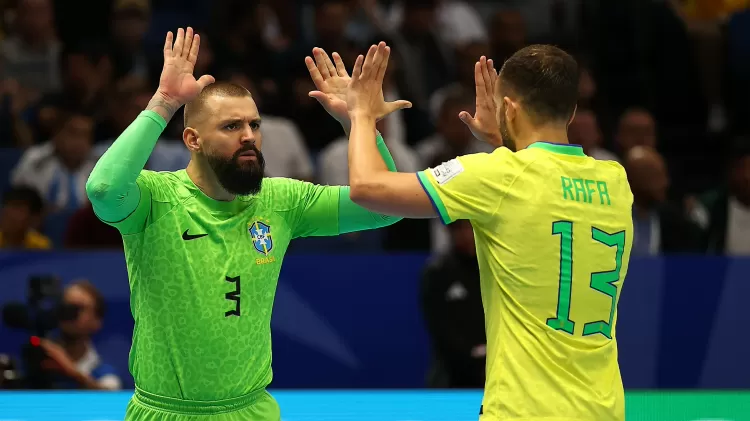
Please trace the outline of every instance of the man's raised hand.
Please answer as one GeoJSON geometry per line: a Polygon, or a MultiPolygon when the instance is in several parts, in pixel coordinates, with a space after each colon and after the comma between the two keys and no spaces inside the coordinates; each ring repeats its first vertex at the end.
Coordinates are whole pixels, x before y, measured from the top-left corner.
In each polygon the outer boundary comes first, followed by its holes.
{"type": "Polygon", "coordinates": [[[200,38],[198,34],[194,34],[192,28],[188,27],[185,32],[182,28],[178,29],[176,37],[173,43],[173,34],[170,30],[167,34],[164,47],[164,64],[157,93],[169,106],[178,108],[194,99],[204,88],[215,81],[214,76],[204,75],[196,80],[193,74],[195,64],[198,56],[200,44],[200,38]]]}
{"type": "MultiPolygon", "coordinates": [[[[319,48],[313,48],[314,59],[308,56],[305,60],[306,65],[317,90],[310,92],[309,96],[315,98],[326,110],[330,114],[347,129],[350,123],[347,104],[347,98],[351,82],[351,79],[339,54],[334,52],[332,61],[324,50],[319,48]]],[[[410,102],[401,100],[390,102],[385,102],[381,85],[379,93],[380,105],[377,109],[376,117],[378,121],[396,110],[412,107],[410,102]]]]}
{"type": "Polygon", "coordinates": [[[361,114],[379,120],[389,113],[402,108],[410,108],[412,103],[402,100],[386,103],[383,98],[382,86],[390,54],[390,48],[383,41],[376,46],[372,45],[369,50],[366,57],[359,55],[355,64],[347,97],[347,106],[350,115],[361,114]]]}
{"type": "Polygon", "coordinates": [[[497,107],[494,101],[494,92],[498,77],[497,72],[494,67],[493,60],[489,60],[483,55],[475,65],[476,109],[473,118],[468,111],[463,111],[459,113],[460,120],[465,123],[476,138],[497,147],[502,146],[502,141],[497,120],[497,107]]]}

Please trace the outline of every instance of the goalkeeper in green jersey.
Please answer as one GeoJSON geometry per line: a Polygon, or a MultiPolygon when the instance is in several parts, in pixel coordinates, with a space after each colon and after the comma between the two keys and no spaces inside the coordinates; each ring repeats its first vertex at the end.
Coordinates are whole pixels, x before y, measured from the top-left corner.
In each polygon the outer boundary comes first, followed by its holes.
{"type": "MultiPolygon", "coordinates": [[[[285,252],[293,237],[328,236],[392,225],[398,219],[369,212],[350,201],[348,186],[321,186],[284,178],[264,178],[260,113],[248,91],[234,84],[214,83],[212,76],[193,77],[200,39],[190,28],[167,34],[164,50],[164,65],[158,90],[145,111],[127,128],[100,159],[87,182],[87,194],[99,219],[119,229],[123,238],[131,292],[131,307],[135,323],[129,366],[137,387],[126,411],[126,420],[152,421],[234,420],[280,420],[279,405],[265,390],[272,378],[270,321],[277,281],[285,252]],[[175,172],[153,172],[142,169],[167,123],[183,104],[185,119],[183,139],[193,158],[186,169],[175,172]]],[[[321,49],[306,61],[319,91],[311,93],[348,131],[346,92],[350,80],[337,54],[335,66],[321,49]]],[[[411,104],[401,101],[382,104],[382,116],[411,104]]],[[[392,171],[396,169],[382,139],[378,136],[378,147],[392,171]]]]}

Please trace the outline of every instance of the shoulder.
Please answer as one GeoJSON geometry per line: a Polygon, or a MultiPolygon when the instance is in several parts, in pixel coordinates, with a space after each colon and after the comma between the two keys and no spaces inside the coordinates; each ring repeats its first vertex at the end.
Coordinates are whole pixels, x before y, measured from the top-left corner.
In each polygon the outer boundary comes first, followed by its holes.
{"type": "Polygon", "coordinates": [[[192,194],[189,188],[187,187],[183,176],[184,170],[174,172],[162,171],[142,170],[137,179],[139,186],[147,188],[150,192],[153,200],[158,201],[169,201],[183,199],[188,197],[192,194]]]}
{"type": "Polygon", "coordinates": [[[54,155],[54,147],[51,142],[45,142],[45,143],[28,148],[23,154],[21,158],[21,162],[32,163],[37,163],[47,159],[54,155]]]}
{"type": "Polygon", "coordinates": [[[293,209],[299,206],[308,195],[315,190],[316,185],[312,183],[284,177],[267,177],[263,179],[261,191],[257,197],[266,205],[277,211],[285,211],[293,209]]]}

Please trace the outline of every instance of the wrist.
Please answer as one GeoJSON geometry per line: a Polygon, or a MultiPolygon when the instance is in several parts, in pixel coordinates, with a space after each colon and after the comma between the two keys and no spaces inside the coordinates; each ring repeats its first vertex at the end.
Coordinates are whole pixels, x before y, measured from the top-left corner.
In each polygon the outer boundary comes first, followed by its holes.
{"type": "Polygon", "coordinates": [[[176,112],[183,104],[173,99],[168,95],[157,90],[145,109],[153,111],[162,116],[166,122],[169,122],[176,112]]]}
{"type": "Polygon", "coordinates": [[[359,124],[374,124],[378,121],[375,116],[368,112],[355,110],[349,113],[350,119],[352,125],[356,123],[359,124]]]}

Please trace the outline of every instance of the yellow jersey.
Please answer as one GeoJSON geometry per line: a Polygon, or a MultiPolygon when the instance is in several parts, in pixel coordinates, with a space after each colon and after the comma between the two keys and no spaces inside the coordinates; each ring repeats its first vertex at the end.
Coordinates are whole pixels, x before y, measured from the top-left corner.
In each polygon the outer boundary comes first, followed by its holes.
{"type": "MultiPolygon", "coordinates": [[[[33,230],[29,230],[26,234],[23,240],[23,244],[21,248],[25,249],[29,249],[44,250],[52,248],[52,244],[50,239],[42,234],[33,230]]],[[[0,248],[6,248],[9,246],[4,243],[2,233],[0,233],[0,248]]]]}
{"type": "Polygon", "coordinates": [[[462,218],[470,220],[475,234],[487,339],[486,381],[480,420],[581,421],[624,420],[624,392],[619,369],[616,339],[617,304],[628,266],[633,237],[632,209],[633,197],[623,166],[613,161],[599,161],[585,155],[579,146],[538,142],[516,153],[502,147],[489,154],[483,153],[462,156],[417,174],[445,224],[462,218]]]}

